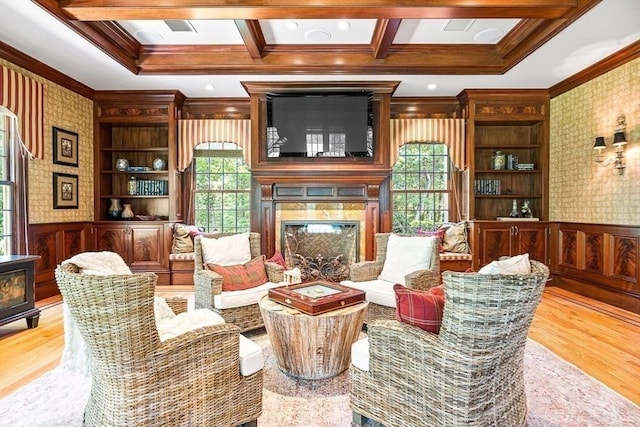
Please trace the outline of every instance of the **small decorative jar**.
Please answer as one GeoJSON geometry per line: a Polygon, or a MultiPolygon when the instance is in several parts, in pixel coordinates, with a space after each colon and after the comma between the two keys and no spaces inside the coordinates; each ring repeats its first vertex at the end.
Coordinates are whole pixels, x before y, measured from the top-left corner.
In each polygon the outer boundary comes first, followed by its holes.
{"type": "Polygon", "coordinates": [[[112,198],[110,199],[111,203],[108,211],[110,218],[115,219],[119,218],[123,210],[123,208],[121,204],[121,200],[117,198],[112,198]]]}
{"type": "Polygon", "coordinates": [[[164,159],[160,158],[156,158],[153,162],[153,169],[157,171],[160,171],[165,169],[166,167],[166,162],[164,159]]]}
{"type": "Polygon", "coordinates": [[[137,195],[137,178],[133,176],[131,176],[128,182],[128,194],[131,195],[137,195]]]}
{"type": "Polygon", "coordinates": [[[504,170],[506,166],[506,156],[500,151],[496,151],[493,157],[493,169],[496,170],[504,170]]]}
{"type": "Polygon", "coordinates": [[[121,218],[128,220],[132,219],[135,215],[131,207],[131,204],[126,203],[122,205],[124,208],[121,214],[121,218]]]}
{"type": "Polygon", "coordinates": [[[521,214],[523,218],[532,218],[533,216],[532,212],[529,205],[529,201],[527,200],[525,200],[521,209],[521,214]]]}
{"type": "Polygon", "coordinates": [[[116,158],[115,166],[118,171],[126,171],[129,166],[129,163],[127,159],[122,158],[118,158],[117,160],[116,158]]]}

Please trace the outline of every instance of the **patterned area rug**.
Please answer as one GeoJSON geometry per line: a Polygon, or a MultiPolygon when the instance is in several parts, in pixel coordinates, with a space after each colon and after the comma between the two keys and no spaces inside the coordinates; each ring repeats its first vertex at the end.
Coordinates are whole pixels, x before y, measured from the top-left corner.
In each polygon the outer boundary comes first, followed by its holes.
{"type": "MultiPolygon", "coordinates": [[[[587,375],[572,365],[566,363],[538,343],[528,340],[525,358],[525,372],[529,410],[528,427],[604,426],[621,427],[640,425],[640,408],[587,375]]],[[[263,331],[246,335],[263,347],[265,356],[263,412],[257,423],[262,427],[347,427],[351,425],[351,412],[348,399],[348,376],[346,372],[331,379],[315,381],[295,379],[284,374],[276,366],[267,335],[263,331]]],[[[89,382],[85,377],[57,368],[0,401],[0,424],[4,426],[73,427],[82,425],[82,413],[90,388],[89,382]]]]}

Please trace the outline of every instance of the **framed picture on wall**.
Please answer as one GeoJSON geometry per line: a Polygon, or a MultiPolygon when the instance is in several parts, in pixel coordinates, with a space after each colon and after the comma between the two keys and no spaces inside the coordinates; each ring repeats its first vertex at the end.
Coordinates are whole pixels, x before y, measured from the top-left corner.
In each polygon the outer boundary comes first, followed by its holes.
{"type": "Polygon", "coordinates": [[[53,163],[58,164],[78,167],[78,134],[74,132],[68,131],[57,127],[53,127],[53,163]]]}
{"type": "Polygon", "coordinates": [[[53,172],[53,209],[78,209],[78,175],[65,174],[53,172]]]}

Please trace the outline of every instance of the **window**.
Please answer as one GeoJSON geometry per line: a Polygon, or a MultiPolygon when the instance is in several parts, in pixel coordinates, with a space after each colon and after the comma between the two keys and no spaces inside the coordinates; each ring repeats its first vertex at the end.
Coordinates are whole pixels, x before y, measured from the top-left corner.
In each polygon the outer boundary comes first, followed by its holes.
{"type": "Polygon", "coordinates": [[[233,233],[246,232],[250,230],[250,203],[251,175],[242,156],[242,152],[236,144],[228,143],[207,143],[198,145],[194,151],[194,166],[195,193],[194,197],[195,225],[203,228],[208,232],[233,233]]]}
{"type": "Polygon", "coordinates": [[[12,248],[13,208],[13,185],[10,174],[10,146],[9,129],[4,116],[0,116],[0,255],[9,255],[13,253],[12,248]]]}
{"type": "Polygon", "coordinates": [[[430,230],[439,224],[448,221],[449,214],[448,210],[451,189],[449,184],[450,164],[448,154],[448,148],[445,144],[429,143],[410,143],[402,146],[399,152],[399,158],[392,171],[391,186],[391,193],[393,217],[393,231],[399,233],[414,233],[418,230],[430,230]]]}

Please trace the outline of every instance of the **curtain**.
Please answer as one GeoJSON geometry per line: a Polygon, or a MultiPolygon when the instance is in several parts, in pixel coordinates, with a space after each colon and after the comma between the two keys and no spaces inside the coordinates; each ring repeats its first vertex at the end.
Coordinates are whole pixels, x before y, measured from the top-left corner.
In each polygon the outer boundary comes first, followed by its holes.
{"type": "Polygon", "coordinates": [[[193,175],[194,177],[194,163],[190,162],[189,166],[185,169],[182,175],[183,194],[191,195],[188,197],[184,197],[185,201],[184,206],[185,210],[183,219],[185,224],[195,224],[195,185],[193,175]]]}
{"type": "Polygon", "coordinates": [[[19,125],[15,130],[19,141],[24,145],[33,158],[44,159],[44,97],[42,84],[2,65],[0,69],[0,105],[5,107],[14,114],[19,125]]]}
{"type": "Polygon", "coordinates": [[[390,121],[391,137],[390,158],[392,166],[397,161],[399,153],[399,148],[403,145],[410,142],[440,142],[446,144],[449,149],[449,156],[454,166],[459,170],[466,170],[465,129],[465,119],[393,119],[390,121]]]}
{"type": "Polygon", "coordinates": [[[236,144],[242,148],[245,161],[250,166],[251,138],[251,120],[247,119],[226,119],[222,120],[212,119],[185,119],[179,121],[178,126],[179,134],[178,141],[178,169],[181,173],[191,164],[193,157],[193,150],[198,144],[208,142],[231,142],[236,144]]]}
{"type": "Polygon", "coordinates": [[[12,191],[12,196],[14,205],[11,226],[12,246],[11,248],[12,254],[28,254],[29,249],[28,240],[28,179],[27,175],[29,154],[26,148],[20,139],[18,121],[17,116],[3,106],[0,106],[0,120],[8,138],[6,142],[10,157],[10,169],[7,177],[13,182],[12,191]]]}

